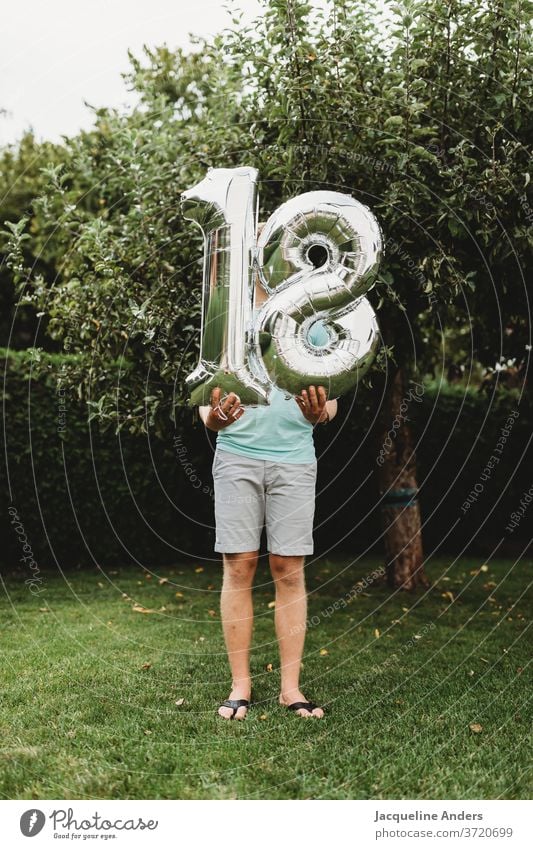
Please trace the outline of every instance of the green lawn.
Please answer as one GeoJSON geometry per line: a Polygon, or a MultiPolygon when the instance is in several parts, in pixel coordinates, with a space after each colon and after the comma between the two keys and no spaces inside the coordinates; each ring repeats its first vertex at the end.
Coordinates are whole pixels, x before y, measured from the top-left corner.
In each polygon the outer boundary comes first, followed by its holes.
{"type": "Polygon", "coordinates": [[[321,621],[308,630],[303,676],[305,694],[330,707],[324,721],[302,720],[277,706],[278,660],[273,634],[272,586],[264,564],[257,576],[253,669],[255,705],[244,723],[224,722],[216,717],[216,705],[227,696],[228,678],[218,611],[220,567],[215,563],[175,566],[149,578],[139,569],[46,576],[45,593],[33,597],[20,579],[8,578],[1,610],[3,681],[0,700],[0,793],[4,798],[378,798],[529,798],[531,794],[531,759],[527,741],[531,726],[531,598],[526,595],[531,562],[492,561],[487,568],[478,557],[458,561],[436,559],[426,567],[434,587],[413,597],[375,585],[329,614],[324,611],[379,565],[372,561],[324,560],[308,565],[309,617],[321,621]],[[135,604],[154,612],[136,612],[135,604]]]}

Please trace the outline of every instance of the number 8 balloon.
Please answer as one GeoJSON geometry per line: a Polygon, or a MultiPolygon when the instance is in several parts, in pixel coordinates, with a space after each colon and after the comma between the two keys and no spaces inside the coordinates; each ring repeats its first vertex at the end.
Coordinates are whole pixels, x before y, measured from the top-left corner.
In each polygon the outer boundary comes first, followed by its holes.
{"type": "Polygon", "coordinates": [[[186,380],[191,390],[190,404],[208,403],[212,386],[239,393],[243,405],[266,404],[273,384],[289,395],[297,395],[306,385],[325,385],[330,397],[337,397],[352,389],[374,361],[379,345],[379,330],[375,313],[364,295],[373,284],[379,267],[383,243],[379,225],[369,209],[347,194],[328,191],[315,191],[302,194],[281,205],[269,218],[261,232],[254,252],[253,206],[257,174],[254,168],[211,169],[205,181],[182,195],[184,215],[200,224],[204,233],[204,279],[200,365],[186,380]],[[260,283],[269,296],[253,319],[254,267],[260,283]],[[309,339],[309,330],[319,320],[329,336],[324,345],[316,346],[309,339]],[[241,179],[240,193],[233,184],[237,176],[241,179]],[[222,251],[230,254],[223,260],[216,253],[222,251]],[[242,180],[248,180],[247,195],[242,180]],[[260,349],[259,338],[267,341],[260,349]]]}
{"type": "Polygon", "coordinates": [[[379,344],[379,332],[375,314],[364,294],[374,283],[382,252],[382,238],[378,222],[368,209],[349,195],[328,191],[314,191],[297,196],[279,207],[267,221],[258,240],[257,265],[261,283],[270,296],[257,318],[257,332],[269,332],[272,340],[263,355],[264,365],[273,383],[291,394],[298,394],[306,385],[327,384],[329,398],[343,394],[355,385],[374,360],[379,344]],[[308,340],[309,329],[320,319],[330,339],[319,348],[308,340]]]}

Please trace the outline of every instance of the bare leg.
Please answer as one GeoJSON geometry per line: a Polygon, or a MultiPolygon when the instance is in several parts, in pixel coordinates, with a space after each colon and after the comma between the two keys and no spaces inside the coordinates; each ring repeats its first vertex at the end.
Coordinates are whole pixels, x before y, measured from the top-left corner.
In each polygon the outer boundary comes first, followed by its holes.
{"type": "MultiPolygon", "coordinates": [[[[307,606],[304,572],[304,556],[288,556],[269,554],[271,572],[275,583],[276,593],[275,622],[281,662],[281,684],[280,703],[286,705],[296,702],[307,700],[299,688],[299,677],[305,637],[307,606]]],[[[322,708],[317,708],[311,712],[303,710],[297,711],[298,715],[306,717],[315,716],[320,719],[323,715],[322,708]]]]}
{"type": "MultiPolygon", "coordinates": [[[[223,555],[224,572],[221,599],[221,615],[224,635],[232,677],[232,689],[228,699],[249,699],[251,694],[251,680],[249,664],[249,655],[253,626],[252,586],[258,559],[258,551],[241,553],[231,553],[223,555]]],[[[233,713],[232,708],[220,707],[218,712],[224,719],[230,719],[233,713]]],[[[245,719],[247,708],[240,707],[235,715],[235,719],[245,719]]]]}

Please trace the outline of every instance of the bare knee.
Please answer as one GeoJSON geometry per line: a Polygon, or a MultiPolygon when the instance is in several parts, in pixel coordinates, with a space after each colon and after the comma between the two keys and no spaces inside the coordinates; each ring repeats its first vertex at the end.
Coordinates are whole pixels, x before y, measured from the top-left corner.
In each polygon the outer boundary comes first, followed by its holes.
{"type": "Polygon", "coordinates": [[[232,583],[244,586],[251,585],[256,571],[258,556],[258,552],[242,552],[237,553],[223,554],[224,572],[224,579],[232,583]]]}
{"type": "Polygon", "coordinates": [[[285,587],[301,587],[304,582],[304,556],[289,556],[270,554],[270,567],[273,579],[276,583],[285,587]]]}

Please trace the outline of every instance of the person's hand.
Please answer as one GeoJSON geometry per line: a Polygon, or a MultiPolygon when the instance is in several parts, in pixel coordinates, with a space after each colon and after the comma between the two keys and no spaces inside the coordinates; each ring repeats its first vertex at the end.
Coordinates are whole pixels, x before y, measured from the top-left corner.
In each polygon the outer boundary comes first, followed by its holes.
{"type": "Polygon", "coordinates": [[[221,389],[217,387],[212,390],[211,397],[211,408],[208,414],[206,424],[213,430],[219,431],[231,425],[243,415],[245,410],[240,404],[240,398],[236,393],[230,392],[221,403],[221,389]]]}
{"type": "Polygon", "coordinates": [[[300,395],[295,397],[296,402],[307,421],[314,425],[328,419],[328,414],[326,406],[327,396],[326,390],[323,386],[319,386],[317,390],[312,384],[307,390],[303,389],[300,395]]]}

